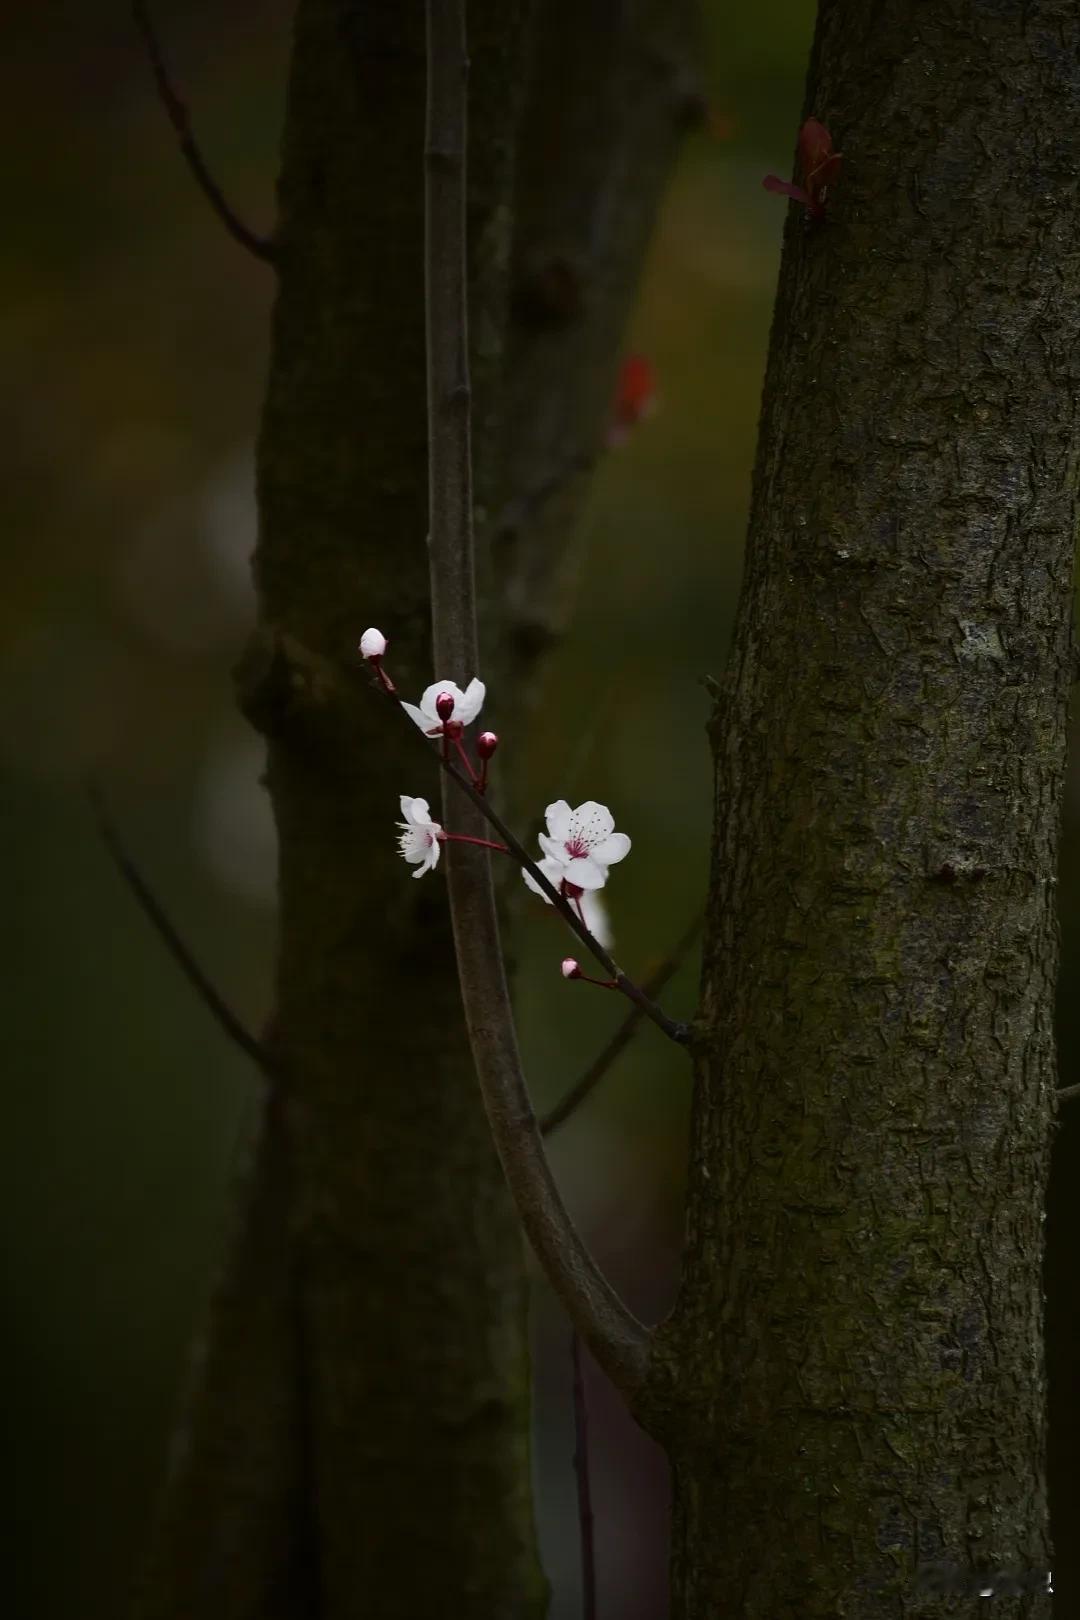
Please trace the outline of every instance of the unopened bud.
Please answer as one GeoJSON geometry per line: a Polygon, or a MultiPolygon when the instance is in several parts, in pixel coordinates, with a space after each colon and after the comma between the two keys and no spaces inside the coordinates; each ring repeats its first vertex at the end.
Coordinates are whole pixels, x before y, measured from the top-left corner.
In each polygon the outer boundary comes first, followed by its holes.
{"type": "Polygon", "coordinates": [[[491,731],[484,731],[476,740],[477,753],[482,760],[487,760],[491,758],[497,749],[499,740],[497,734],[491,731]]]}
{"type": "Polygon", "coordinates": [[[445,724],[453,714],[455,706],[455,700],[452,694],[446,691],[439,693],[435,701],[435,708],[440,720],[445,724]]]}
{"type": "Polygon", "coordinates": [[[381,658],[385,654],[388,643],[382,632],[375,628],[368,628],[362,635],[359,645],[359,650],[364,659],[368,660],[381,658]]]}
{"type": "Polygon", "coordinates": [[[581,973],[581,969],[579,964],[574,958],[566,957],[561,964],[561,972],[563,977],[567,979],[572,979],[580,977],[581,973]]]}

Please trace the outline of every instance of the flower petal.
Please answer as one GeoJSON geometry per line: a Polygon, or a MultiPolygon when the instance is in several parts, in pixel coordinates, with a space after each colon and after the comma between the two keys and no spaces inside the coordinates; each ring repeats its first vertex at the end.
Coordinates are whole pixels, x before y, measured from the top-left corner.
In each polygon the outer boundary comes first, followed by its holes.
{"type": "Polygon", "coordinates": [[[413,805],[417,802],[413,797],[402,795],[400,798],[400,807],[402,814],[406,819],[401,825],[405,825],[409,823],[411,819],[411,810],[413,805]]]}
{"type": "Polygon", "coordinates": [[[466,725],[476,718],[482,706],[486,693],[486,688],[483,682],[474,677],[469,683],[464,692],[456,703],[454,717],[466,725]]]}
{"type": "MultiPolygon", "coordinates": [[[[426,733],[433,722],[415,705],[402,701],[401,706],[420,729],[426,733]]],[[[441,726],[441,722],[435,722],[441,726]]]]}
{"type": "Polygon", "coordinates": [[[593,890],[602,888],[607,880],[607,869],[590,857],[572,859],[563,870],[563,876],[566,881],[583,889],[593,890]]]}
{"type": "Polygon", "coordinates": [[[404,800],[402,806],[408,818],[417,827],[431,827],[433,824],[427,799],[420,797],[415,797],[410,802],[410,808],[405,810],[404,800]]]}
{"type": "Polygon", "coordinates": [[[586,801],[571,812],[571,836],[580,837],[591,851],[600,843],[609,837],[614,831],[614,819],[608,807],[595,801],[586,801]]]}
{"type": "Polygon", "coordinates": [[[614,942],[612,930],[606,906],[599,891],[586,891],[582,896],[581,901],[586,927],[603,948],[610,950],[614,942]]]}
{"type": "Polygon", "coordinates": [[[610,836],[590,849],[590,856],[602,865],[609,866],[622,860],[631,850],[631,841],[628,835],[614,831],[610,836]]]}
{"type": "MultiPolygon", "coordinates": [[[[537,864],[542,874],[557,888],[561,880],[563,870],[562,863],[549,858],[541,861],[537,864]]],[[[552,903],[550,896],[542,889],[528,870],[523,868],[522,875],[527,886],[535,893],[539,894],[548,904],[552,903]]]]}
{"type": "Polygon", "coordinates": [[[564,844],[541,832],[538,836],[538,840],[547,858],[565,864],[567,858],[566,850],[564,844]]]}
{"type": "Polygon", "coordinates": [[[570,806],[566,800],[560,800],[546,806],[545,815],[550,836],[560,845],[564,843],[569,834],[571,814],[570,806]]]}

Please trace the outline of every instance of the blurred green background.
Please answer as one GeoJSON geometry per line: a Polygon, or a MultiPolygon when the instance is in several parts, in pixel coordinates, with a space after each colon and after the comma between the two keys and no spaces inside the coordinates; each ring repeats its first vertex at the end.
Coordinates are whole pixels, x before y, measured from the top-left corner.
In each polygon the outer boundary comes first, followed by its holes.
{"type": "MultiPolygon", "coordinates": [[[[28,7],[6,37],[0,80],[14,138],[5,142],[7,246],[0,268],[8,509],[0,655],[0,779],[5,847],[4,1023],[8,1044],[2,1235],[13,1434],[9,1469],[17,1615],[117,1616],[148,1526],[186,1350],[225,1238],[230,1180],[254,1115],[254,1080],[182,982],[103,856],[81,793],[85,773],[96,774],[139,860],[229,1000],[253,1026],[266,1009],[273,936],[273,830],[259,778],[260,746],[233,710],[229,671],[251,619],[252,445],[265,369],[272,277],[224,236],[182,166],[124,4],[28,7]]],[[[609,888],[621,959],[644,968],[667,949],[700,904],[706,871],[710,798],[702,674],[717,673],[734,607],[784,203],[761,190],[761,175],[790,164],[813,18],[812,0],[762,0],[748,11],[711,3],[703,75],[716,119],[689,142],[663,212],[627,347],[649,355],[659,376],[659,408],[600,469],[585,519],[591,549],[575,628],[552,662],[526,762],[533,797],[606,800],[636,848],[609,888]]],[[[639,1311],[658,1314],[671,1297],[680,1232],[688,1082],[680,1056],[647,1029],[598,1095],[554,1143],[556,1170],[596,1249],[639,1311]]],[[[291,7],[285,0],[243,0],[197,8],[160,2],[155,13],[203,148],[237,208],[257,229],[270,227],[291,7]]],[[[664,1468],[594,1373],[590,1378],[602,1614],[613,1620],[655,1620],[664,1613],[664,1468]]],[[[622,1016],[622,1005],[558,979],[562,943],[539,904],[525,913],[518,941],[520,1024],[540,1106],[552,1102],[622,1016]]],[[[537,1288],[537,1496],[554,1620],[579,1613],[566,1328],[537,1288]]],[[[1067,1544],[1073,1525],[1076,1124],[1058,1133],[1049,1277],[1060,1614],[1079,1614],[1067,1544]]],[[[1080,912],[1077,768],[1071,772],[1062,896],[1067,948],[1080,912]]],[[[1077,997],[1062,996],[1062,1083],[1077,1079],[1077,997]]],[[[696,965],[689,963],[664,999],[680,1013],[693,1009],[696,965]]]]}

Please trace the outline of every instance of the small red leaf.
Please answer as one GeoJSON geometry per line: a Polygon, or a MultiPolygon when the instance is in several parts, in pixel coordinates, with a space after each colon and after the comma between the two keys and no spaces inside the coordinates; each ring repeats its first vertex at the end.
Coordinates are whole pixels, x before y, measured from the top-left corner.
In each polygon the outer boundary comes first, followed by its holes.
{"type": "Polygon", "coordinates": [[[656,374],[651,362],[642,354],[630,354],[623,362],[619,371],[608,443],[623,443],[628,433],[654,408],[656,396],[656,374]]]}
{"type": "Polygon", "coordinates": [[[794,200],[802,202],[807,208],[812,207],[812,202],[808,193],[801,187],[770,174],[765,177],[763,181],[764,188],[771,192],[784,195],[794,200]]]}
{"type": "Polygon", "coordinates": [[[842,160],[842,154],[834,152],[831,134],[818,119],[810,118],[804,122],[798,137],[798,166],[804,183],[802,187],[787,183],[772,175],[766,177],[763,183],[768,190],[791,198],[802,203],[813,218],[824,218],[827,187],[838,177],[842,160]]]}

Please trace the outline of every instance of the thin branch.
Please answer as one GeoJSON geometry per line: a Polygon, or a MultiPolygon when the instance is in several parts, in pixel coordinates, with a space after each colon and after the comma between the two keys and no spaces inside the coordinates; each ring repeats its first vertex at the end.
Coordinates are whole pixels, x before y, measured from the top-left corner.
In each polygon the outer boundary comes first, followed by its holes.
{"type": "MultiPolygon", "coordinates": [[[[644,1016],[640,1007],[635,1006],[579,1079],[540,1121],[541,1133],[546,1136],[552,1133],[572,1115],[591,1093],[631,1041],[644,1016]]],[[[700,933],[705,915],[699,914],[676,943],[669,954],[646,980],[642,988],[650,998],[658,995],[677,971],[700,933]]]]}
{"type": "MultiPolygon", "coordinates": [[[[507,853],[530,875],[580,941],[606,971],[617,989],[670,1039],[680,1046],[688,1045],[690,1033],[688,1024],[670,1018],[652,999],[648,992],[629,977],[585,925],[569,902],[554,886],[515,835],[493,808],[489,801],[446,755],[436,738],[436,756],[443,772],[456,783],[489,825],[497,831],[507,853]]],[[[475,655],[463,666],[439,651],[436,631],[436,663],[441,667],[476,669],[475,655]]],[[[404,712],[403,700],[396,691],[380,686],[380,690],[404,712]]],[[[430,742],[409,717],[409,723],[430,755],[430,742]]],[[[433,594],[433,631],[436,623],[434,574],[435,552],[432,548],[433,594]]],[[[434,537],[435,524],[430,525],[434,537]]]]}
{"type": "Polygon", "coordinates": [[[270,1079],[274,1073],[274,1066],[269,1053],[251,1033],[223,999],[175,928],[167,913],[138,868],[106,810],[99,790],[94,782],[87,782],[86,792],[99,834],[110,857],[148,920],[159,936],[181,972],[227,1037],[270,1079]]]}
{"type": "Polygon", "coordinates": [[[1056,1093],[1058,1103],[1080,1096],[1080,1084],[1076,1084],[1063,1088],[1059,1088],[1056,1093]]]}
{"type": "Polygon", "coordinates": [[[537,883],[584,946],[603,967],[618,989],[671,1040],[684,1047],[689,1043],[689,1028],[685,1023],[671,1019],[652,999],[650,995],[624,972],[606,949],[589,931],[568,901],[554,886],[490,804],[450,761],[441,760],[443,768],[474,803],[487,821],[497,831],[508,852],[537,883]]]}
{"type": "Polygon", "coordinates": [[[594,1518],[591,1499],[586,1398],[581,1360],[580,1338],[575,1330],[571,1332],[571,1351],[573,1374],[573,1401],[575,1444],[574,1458],[580,1531],[582,1587],[582,1620],[597,1620],[594,1532],[594,1518]]]}
{"type": "MultiPolygon", "coordinates": [[[[427,0],[428,79],[425,166],[425,272],[428,364],[429,528],[434,652],[437,666],[460,680],[478,667],[472,528],[470,420],[465,253],[466,88],[467,72],[463,0],[427,0]]],[[[501,951],[489,852],[463,849],[447,847],[448,891],[466,1024],[493,1139],[524,1229],[548,1278],[599,1364],[628,1396],[643,1384],[648,1366],[649,1334],[614,1292],[585,1247],[562,1201],[548,1162],[523,1075],[501,951]]],[[[482,797],[448,760],[442,766],[474,806],[463,830],[473,834],[491,816],[482,797]]]]}
{"type": "Polygon", "coordinates": [[[132,17],[142,35],[160,99],[177,138],[180,150],[198,186],[230,235],[251,253],[265,262],[275,263],[276,251],[272,241],[253,232],[233,211],[210,171],[193,135],[188,108],[176,91],[168,71],[158,36],[145,0],[132,0],[132,17]]]}

